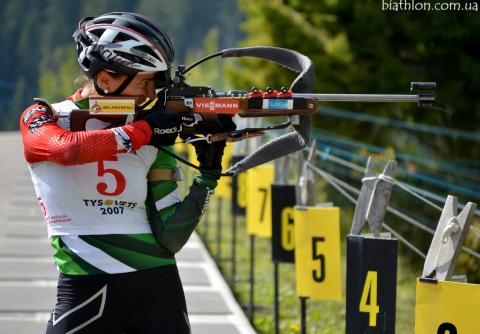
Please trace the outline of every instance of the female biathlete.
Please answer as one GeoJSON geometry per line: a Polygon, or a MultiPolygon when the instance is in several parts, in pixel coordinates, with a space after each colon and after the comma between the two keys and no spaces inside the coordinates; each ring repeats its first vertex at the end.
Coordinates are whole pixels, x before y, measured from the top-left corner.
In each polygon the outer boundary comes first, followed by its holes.
{"type": "Polygon", "coordinates": [[[141,120],[122,126],[113,127],[109,124],[97,121],[87,122],[87,131],[70,132],[69,117],[56,118],[60,114],[65,115],[77,109],[88,109],[90,95],[135,96],[138,105],[148,98],[155,99],[159,81],[169,85],[174,52],[170,39],[160,25],[145,16],[123,12],[114,12],[81,20],[73,36],[77,47],[78,61],[82,69],[89,78],[89,82],[65,101],[52,104],[36,103],[26,109],[20,119],[25,155],[39,202],[46,219],[50,241],[55,250],[54,257],[59,273],[56,304],[47,325],[46,334],[67,333],[146,333],[190,333],[190,328],[184,294],[173,255],[185,244],[200,218],[220,175],[225,141],[212,144],[202,141],[194,142],[201,172],[193,181],[188,196],[180,200],[175,177],[176,161],[157,147],[163,146],[170,150],[182,126],[182,119],[176,114],[156,108],[141,120]]]}

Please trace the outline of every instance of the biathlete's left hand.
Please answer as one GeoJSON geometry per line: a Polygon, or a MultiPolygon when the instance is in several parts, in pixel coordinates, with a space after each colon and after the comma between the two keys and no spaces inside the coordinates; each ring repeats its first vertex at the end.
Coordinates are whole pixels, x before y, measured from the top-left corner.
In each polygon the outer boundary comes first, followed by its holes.
{"type": "Polygon", "coordinates": [[[197,158],[200,164],[200,171],[205,174],[207,174],[217,179],[219,179],[222,168],[222,159],[224,151],[226,144],[225,140],[209,143],[203,140],[193,142],[190,144],[194,145],[197,158]]]}

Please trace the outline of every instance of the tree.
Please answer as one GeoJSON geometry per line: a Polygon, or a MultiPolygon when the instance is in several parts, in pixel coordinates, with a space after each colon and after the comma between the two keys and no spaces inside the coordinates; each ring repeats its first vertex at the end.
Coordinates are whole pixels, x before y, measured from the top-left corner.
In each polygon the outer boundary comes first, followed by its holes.
{"type": "MultiPolygon", "coordinates": [[[[383,11],[378,1],[322,0],[262,0],[256,1],[240,0],[240,5],[246,16],[246,21],[242,26],[248,36],[240,43],[244,46],[261,45],[272,45],[296,50],[310,57],[314,63],[317,80],[316,92],[333,93],[408,93],[410,81],[437,81],[439,105],[448,110],[419,108],[412,104],[321,104],[360,113],[367,113],[409,122],[425,123],[442,127],[476,131],[480,129],[480,101],[474,97],[480,88],[480,64],[474,47],[480,43],[478,13],[463,11],[421,12],[415,11],[393,12],[383,11]]],[[[436,136],[430,133],[408,132],[390,127],[364,123],[352,120],[328,117],[316,114],[314,118],[314,132],[339,135],[357,143],[365,143],[385,148],[379,159],[396,158],[398,153],[406,153],[431,162],[427,169],[414,161],[400,160],[400,167],[413,171],[422,171],[432,179],[447,180],[450,184],[467,186],[478,185],[479,175],[471,172],[467,181],[455,175],[441,171],[441,165],[449,164],[460,167],[465,164],[471,169],[480,167],[480,147],[459,139],[436,136]]],[[[273,86],[279,87],[291,81],[291,75],[263,62],[246,60],[241,62],[228,76],[239,87],[247,87],[253,84],[260,87],[273,86]]],[[[427,212],[423,203],[409,199],[408,209],[417,216],[427,212]]],[[[334,172],[342,172],[345,179],[358,180],[358,175],[337,167],[334,172]]],[[[441,194],[451,193],[459,196],[461,201],[471,200],[452,188],[447,190],[442,189],[441,194]]],[[[354,156],[370,154],[364,149],[350,148],[350,154],[354,156]]],[[[413,183],[423,188],[432,188],[423,181],[410,179],[408,183],[413,183]]],[[[410,233],[411,240],[418,238],[418,233],[410,233]]]]}
{"type": "Polygon", "coordinates": [[[75,29],[77,23],[81,18],[116,11],[128,11],[142,13],[152,17],[162,23],[173,40],[177,56],[176,61],[184,64],[187,55],[202,50],[204,37],[213,27],[219,27],[218,48],[233,47],[242,34],[238,27],[244,15],[237,8],[235,0],[220,1],[210,0],[205,1],[183,0],[176,1],[152,0],[86,0],[81,2],[49,0],[19,0],[6,2],[0,15],[2,22],[2,33],[0,39],[3,51],[0,55],[0,107],[2,120],[0,129],[7,130],[17,129],[18,117],[22,110],[31,103],[34,96],[42,96],[52,99],[62,99],[73,92],[73,81],[80,69],[75,63],[75,53],[71,36],[75,29]]]}
{"type": "MultiPolygon", "coordinates": [[[[274,0],[253,2],[241,0],[240,4],[248,19],[242,26],[248,35],[241,45],[272,45],[298,50],[311,58],[314,64],[317,78],[316,92],[359,93],[407,93],[411,81],[437,81],[439,104],[448,110],[420,109],[410,104],[334,104],[335,107],[376,114],[413,122],[419,122],[474,131],[480,129],[480,100],[472,98],[480,87],[480,81],[476,74],[480,68],[473,46],[480,42],[480,36],[475,33],[480,27],[480,21],[474,12],[459,11],[439,12],[384,12],[377,1],[313,0],[274,0]]],[[[418,134],[399,141],[401,134],[393,129],[388,131],[383,127],[352,127],[352,121],[318,117],[315,121],[316,126],[371,143],[379,143],[412,153],[443,156],[479,156],[480,148],[468,146],[465,150],[465,143],[454,139],[433,138],[429,135],[418,134]]],[[[291,77],[273,66],[265,66],[264,63],[248,61],[230,76],[237,84],[244,87],[253,83],[258,86],[275,85],[279,86],[291,81],[291,77]]]]}

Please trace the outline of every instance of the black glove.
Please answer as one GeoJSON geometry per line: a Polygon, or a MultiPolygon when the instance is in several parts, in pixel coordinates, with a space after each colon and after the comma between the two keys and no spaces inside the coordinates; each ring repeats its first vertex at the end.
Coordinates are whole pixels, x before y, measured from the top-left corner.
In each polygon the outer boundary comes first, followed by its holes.
{"type": "MultiPolygon", "coordinates": [[[[202,140],[200,141],[196,141],[191,143],[195,148],[197,159],[200,164],[200,168],[201,172],[207,172],[208,174],[217,175],[216,171],[217,172],[221,172],[222,168],[221,164],[224,151],[226,144],[226,140],[215,142],[210,144],[206,141],[202,140]],[[215,173],[208,173],[213,172],[215,173]]],[[[218,174],[217,178],[220,176],[218,174]]]]}
{"type": "Polygon", "coordinates": [[[233,131],[236,129],[236,125],[233,121],[231,116],[223,114],[219,114],[216,118],[207,118],[200,121],[193,126],[193,133],[206,135],[210,134],[223,133],[233,131]]]}
{"type": "Polygon", "coordinates": [[[183,116],[179,113],[169,112],[156,110],[149,113],[147,116],[143,117],[143,120],[147,121],[152,131],[152,135],[149,144],[155,146],[169,146],[174,144],[178,135],[182,128],[183,116]]]}

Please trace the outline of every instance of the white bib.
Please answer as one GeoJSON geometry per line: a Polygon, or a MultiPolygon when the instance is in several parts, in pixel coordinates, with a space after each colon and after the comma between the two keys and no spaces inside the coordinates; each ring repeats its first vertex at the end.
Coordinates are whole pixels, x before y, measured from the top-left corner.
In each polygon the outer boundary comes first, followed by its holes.
{"type": "MultiPolygon", "coordinates": [[[[146,214],[145,202],[147,194],[147,174],[157,155],[157,149],[152,146],[145,146],[132,153],[118,154],[110,160],[106,160],[74,166],[63,166],[48,162],[43,162],[28,164],[35,189],[47,223],[49,236],[56,235],[81,235],[151,233],[146,214]]],[[[52,105],[55,110],[64,113],[78,108],[71,100],[52,105]]],[[[68,118],[62,118],[56,123],[69,130],[68,118]]]]}

